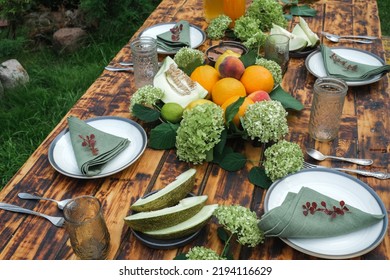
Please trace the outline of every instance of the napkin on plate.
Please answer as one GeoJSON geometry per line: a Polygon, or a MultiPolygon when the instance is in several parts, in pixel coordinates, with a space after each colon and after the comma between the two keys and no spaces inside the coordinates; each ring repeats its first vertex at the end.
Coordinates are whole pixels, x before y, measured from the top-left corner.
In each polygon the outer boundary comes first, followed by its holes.
{"type": "Polygon", "coordinates": [[[190,40],[190,26],[188,22],[184,20],[181,20],[172,28],[170,30],[158,35],[157,36],[157,46],[167,51],[177,51],[183,47],[191,47],[190,40]]]}
{"type": "Polygon", "coordinates": [[[130,140],[107,133],[97,129],[91,126],[74,116],[70,116],[68,119],[69,130],[71,142],[78,166],[83,174],[87,176],[94,176],[100,174],[104,165],[115,157],[125,149],[129,145],[130,140]]]}
{"type": "Polygon", "coordinates": [[[326,71],[328,75],[342,79],[346,81],[356,81],[365,80],[379,74],[384,74],[390,71],[390,65],[377,66],[369,65],[352,61],[342,57],[333,52],[330,48],[324,45],[321,45],[321,54],[324,62],[324,66],[326,71]]]}
{"type": "Polygon", "coordinates": [[[292,238],[318,238],[338,236],[356,231],[370,226],[382,220],[384,216],[383,214],[377,215],[364,212],[349,205],[345,205],[349,211],[340,210],[345,214],[337,214],[333,217],[320,210],[306,215],[304,213],[306,209],[302,206],[308,202],[312,205],[313,201],[317,203],[317,209],[325,209],[321,202],[326,202],[326,208],[333,212],[333,207],[343,208],[337,200],[333,199],[307,187],[302,187],[298,193],[289,192],[281,205],[272,209],[261,217],[258,225],[264,232],[265,236],[271,237],[292,238]]]}

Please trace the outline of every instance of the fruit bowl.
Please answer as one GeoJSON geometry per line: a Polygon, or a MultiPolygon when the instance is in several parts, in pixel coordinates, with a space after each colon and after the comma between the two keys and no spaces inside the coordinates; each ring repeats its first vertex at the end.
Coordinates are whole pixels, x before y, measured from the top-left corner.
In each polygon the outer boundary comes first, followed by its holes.
{"type": "Polygon", "coordinates": [[[247,47],[246,47],[241,43],[234,41],[221,41],[218,45],[214,45],[208,48],[205,53],[207,57],[208,61],[210,65],[214,65],[219,56],[227,50],[230,50],[239,54],[242,55],[246,54],[248,51],[247,47]]]}

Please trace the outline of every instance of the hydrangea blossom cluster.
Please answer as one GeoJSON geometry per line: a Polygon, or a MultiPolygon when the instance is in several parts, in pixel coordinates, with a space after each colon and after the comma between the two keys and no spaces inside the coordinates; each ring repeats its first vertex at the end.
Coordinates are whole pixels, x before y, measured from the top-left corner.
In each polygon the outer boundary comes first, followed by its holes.
{"type": "Polygon", "coordinates": [[[283,14],[283,7],[278,1],[272,0],[254,0],[248,8],[246,15],[250,17],[259,19],[260,21],[258,28],[265,32],[271,29],[273,23],[280,26],[285,27],[287,26],[287,21],[283,14]]]}
{"type": "Polygon", "coordinates": [[[259,220],[257,218],[256,213],[247,208],[240,205],[219,205],[214,214],[218,220],[219,223],[226,229],[232,233],[237,235],[237,241],[242,245],[250,247],[254,247],[264,241],[264,235],[263,230],[259,229],[258,224],[259,220]]]}
{"type": "Polygon", "coordinates": [[[208,37],[211,39],[217,40],[223,38],[227,29],[232,21],[232,19],[226,15],[223,14],[211,20],[206,30],[208,37]]]}
{"type": "Polygon", "coordinates": [[[287,175],[298,171],[302,169],[304,160],[303,152],[298,144],[282,140],[266,149],[264,153],[266,159],[263,164],[266,174],[273,182],[287,175]]]}
{"type": "Polygon", "coordinates": [[[207,155],[211,152],[215,145],[219,143],[221,139],[221,134],[224,129],[224,112],[221,107],[213,103],[206,103],[204,104],[200,104],[189,110],[185,110],[183,114],[183,118],[177,131],[176,140],[177,155],[180,160],[196,164],[200,164],[207,159],[207,155]]]}
{"type": "Polygon", "coordinates": [[[191,248],[186,255],[187,259],[192,260],[226,260],[226,258],[223,258],[219,256],[216,252],[211,249],[201,246],[196,246],[192,248],[191,248]]]}
{"type": "Polygon", "coordinates": [[[277,85],[281,83],[283,77],[282,72],[282,70],[280,66],[277,62],[267,59],[259,57],[260,58],[256,58],[255,64],[258,65],[262,66],[268,69],[271,73],[274,79],[275,85],[277,85]]]}
{"type": "Polygon", "coordinates": [[[139,104],[145,106],[152,107],[159,101],[163,98],[164,94],[163,90],[162,90],[151,85],[145,85],[137,90],[133,95],[130,100],[130,112],[132,113],[133,108],[135,104],[139,104]]]}
{"type": "Polygon", "coordinates": [[[268,35],[264,34],[260,28],[259,30],[260,20],[253,17],[243,16],[238,19],[235,22],[234,30],[234,34],[241,40],[246,47],[251,48],[256,48],[260,45],[264,45],[265,42],[268,35]]]}
{"type": "Polygon", "coordinates": [[[190,64],[198,64],[200,65],[204,63],[205,58],[205,54],[201,51],[200,50],[194,49],[187,47],[183,47],[176,53],[173,59],[176,64],[177,64],[179,68],[185,69],[190,64]]]}
{"type": "Polygon", "coordinates": [[[279,101],[275,100],[271,100],[269,101],[257,102],[248,106],[246,112],[242,119],[242,124],[249,137],[253,140],[256,139],[263,143],[267,143],[270,141],[277,141],[287,134],[289,130],[286,117],[288,113],[287,112],[279,101]]]}

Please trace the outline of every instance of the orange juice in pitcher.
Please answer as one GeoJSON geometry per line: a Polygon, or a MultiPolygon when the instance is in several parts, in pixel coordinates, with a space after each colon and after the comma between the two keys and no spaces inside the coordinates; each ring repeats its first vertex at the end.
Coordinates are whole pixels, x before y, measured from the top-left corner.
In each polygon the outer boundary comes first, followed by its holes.
{"type": "Polygon", "coordinates": [[[235,20],[239,18],[245,14],[246,8],[246,0],[224,0],[223,7],[223,13],[228,16],[232,19],[232,23],[231,26],[235,26],[234,25],[235,20]]]}
{"type": "Polygon", "coordinates": [[[208,22],[213,19],[224,13],[224,0],[203,0],[203,8],[205,20],[208,22]]]}

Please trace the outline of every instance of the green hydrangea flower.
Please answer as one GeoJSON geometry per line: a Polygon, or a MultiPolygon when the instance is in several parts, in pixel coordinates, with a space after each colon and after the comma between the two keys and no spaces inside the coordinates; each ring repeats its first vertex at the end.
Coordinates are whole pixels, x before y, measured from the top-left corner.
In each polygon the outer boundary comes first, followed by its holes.
{"type": "Polygon", "coordinates": [[[287,112],[279,101],[275,100],[257,102],[248,106],[245,114],[242,119],[242,124],[244,129],[248,135],[252,140],[256,139],[263,143],[267,143],[270,141],[278,141],[287,134],[289,130],[286,117],[288,113],[287,112]]]}
{"type": "Polygon", "coordinates": [[[130,105],[129,109],[131,114],[135,104],[139,104],[144,106],[153,107],[156,103],[162,99],[164,95],[164,91],[151,85],[145,85],[137,90],[132,96],[130,100],[130,105]]]}
{"type": "Polygon", "coordinates": [[[266,149],[264,153],[266,159],[263,164],[266,174],[273,182],[287,175],[298,171],[302,169],[304,160],[303,152],[298,144],[282,140],[266,149]]]}
{"type": "Polygon", "coordinates": [[[260,22],[259,28],[264,32],[269,31],[272,27],[272,23],[273,23],[282,27],[287,27],[287,21],[283,14],[283,8],[279,1],[271,0],[254,0],[248,8],[246,15],[250,17],[258,19],[260,22]]]}
{"type": "Polygon", "coordinates": [[[256,49],[260,46],[264,45],[267,37],[267,35],[263,33],[260,28],[259,30],[260,20],[256,18],[245,16],[243,16],[238,19],[235,22],[234,30],[234,34],[240,39],[247,48],[256,48],[256,49]]]}
{"type": "Polygon", "coordinates": [[[255,62],[256,65],[258,65],[262,66],[266,68],[271,72],[274,79],[275,85],[281,84],[283,76],[282,74],[282,70],[280,66],[277,62],[263,58],[257,58],[255,62]]]}
{"type": "Polygon", "coordinates": [[[242,245],[250,247],[254,247],[259,244],[264,242],[264,233],[259,229],[258,224],[259,221],[256,215],[256,213],[247,208],[240,205],[219,205],[214,214],[222,226],[233,234],[237,234],[237,241],[242,245]]]}
{"type": "Polygon", "coordinates": [[[192,248],[191,248],[186,255],[187,259],[192,260],[224,260],[227,258],[223,258],[219,256],[216,252],[211,249],[201,246],[196,246],[192,248]]]}
{"type": "Polygon", "coordinates": [[[229,26],[232,21],[232,19],[226,15],[223,14],[211,20],[206,30],[208,37],[215,40],[221,39],[224,37],[225,33],[229,26]]]}
{"type": "Polygon", "coordinates": [[[208,153],[212,152],[213,147],[221,141],[221,134],[224,129],[224,112],[221,107],[213,103],[206,103],[198,105],[191,109],[184,111],[183,118],[177,131],[176,140],[177,155],[180,160],[197,164],[201,163],[206,160],[208,153]]]}
{"type": "Polygon", "coordinates": [[[194,49],[187,47],[183,47],[175,54],[173,59],[176,64],[177,64],[179,68],[184,69],[185,69],[191,64],[195,65],[200,65],[204,63],[205,59],[205,55],[202,51],[195,49],[194,49]]]}

